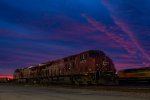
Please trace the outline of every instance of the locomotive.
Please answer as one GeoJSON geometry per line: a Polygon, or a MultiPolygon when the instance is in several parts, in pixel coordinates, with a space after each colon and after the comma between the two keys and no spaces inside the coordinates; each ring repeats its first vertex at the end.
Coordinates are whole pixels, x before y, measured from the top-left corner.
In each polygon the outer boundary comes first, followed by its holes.
{"type": "Polygon", "coordinates": [[[133,82],[149,82],[150,84],[150,67],[143,67],[141,68],[135,68],[127,69],[119,71],[118,72],[119,81],[120,83],[133,82]]]}
{"type": "Polygon", "coordinates": [[[97,50],[90,50],[78,54],[62,58],[62,59],[55,60],[33,66],[17,69],[15,70],[14,75],[14,79],[16,82],[29,83],[52,83],[71,84],[94,84],[113,85],[118,84],[118,78],[117,80],[116,70],[113,62],[103,51],[97,50]]]}

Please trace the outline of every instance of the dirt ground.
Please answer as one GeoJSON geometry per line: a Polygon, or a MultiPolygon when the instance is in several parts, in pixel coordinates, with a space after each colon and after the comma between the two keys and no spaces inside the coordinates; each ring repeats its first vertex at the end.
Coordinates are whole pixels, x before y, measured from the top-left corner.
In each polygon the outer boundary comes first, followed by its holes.
{"type": "Polygon", "coordinates": [[[105,90],[104,89],[100,90],[83,89],[75,88],[58,87],[54,86],[46,87],[28,86],[24,86],[10,85],[0,85],[0,100],[150,100],[150,93],[140,92],[123,92],[115,90],[110,90],[109,92],[109,89],[105,90]]]}

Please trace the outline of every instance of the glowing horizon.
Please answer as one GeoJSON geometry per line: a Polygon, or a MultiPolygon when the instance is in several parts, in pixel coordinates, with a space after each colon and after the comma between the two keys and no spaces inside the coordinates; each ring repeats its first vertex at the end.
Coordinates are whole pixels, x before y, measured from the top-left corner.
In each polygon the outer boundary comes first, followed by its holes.
{"type": "Polygon", "coordinates": [[[8,75],[10,76],[3,75],[5,76],[0,76],[0,79],[5,78],[13,79],[13,75],[8,75]]]}

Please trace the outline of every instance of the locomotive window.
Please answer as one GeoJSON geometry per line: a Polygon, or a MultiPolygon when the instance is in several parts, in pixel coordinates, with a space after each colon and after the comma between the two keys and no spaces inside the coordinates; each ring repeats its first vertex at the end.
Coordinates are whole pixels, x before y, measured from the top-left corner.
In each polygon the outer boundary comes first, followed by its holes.
{"type": "Polygon", "coordinates": [[[84,56],[86,60],[87,56],[88,57],[86,53],[84,56]]]}
{"type": "Polygon", "coordinates": [[[15,73],[17,73],[21,70],[17,69],[16,68],[15,73]]]}
{"type": "Polygon", "coordinates": [[[83,60],[87,58],[88,57],[87,54],[84,54],[80,56],[80,59],[83,60]]]}
{"type": "Polygon", "coordinates": [[[82,59],[82,54],[80,57],[81,61],[82,59]]]}
{"type": "Polygon", "coordinates": [[[69,59],[71,60],[75,60],[75,57],[74,56],[69,59]]]}
{"type": "Polygon", "coordinates": [[[76,57],[74,55],[73,59],[74,61],[76,57]]]}
{"type": "Polygon", "coordinates": [[[68,61],[67,57],[66,59],[65,57],[64,61],[68,61]]]}

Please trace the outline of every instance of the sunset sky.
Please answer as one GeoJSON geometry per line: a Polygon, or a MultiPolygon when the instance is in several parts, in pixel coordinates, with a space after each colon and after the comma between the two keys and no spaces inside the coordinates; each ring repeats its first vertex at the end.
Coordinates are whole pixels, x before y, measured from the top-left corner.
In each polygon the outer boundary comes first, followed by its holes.
{"type": "Polygon", "coordinates": [[[7,75],[12,75],[13,71],[17,68],[26,67],[48,61],[54,59],[61,58],[70,55],[82,52],[87,50],[96,49],[104,51],[108,56],[112,58],[116,66],[117,70],[128,68],[145,67],[150,65],[150,0],[0,0],[0,76],[7,75]]]}

